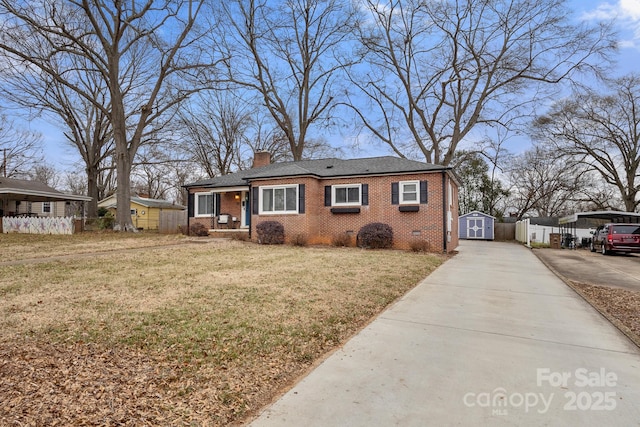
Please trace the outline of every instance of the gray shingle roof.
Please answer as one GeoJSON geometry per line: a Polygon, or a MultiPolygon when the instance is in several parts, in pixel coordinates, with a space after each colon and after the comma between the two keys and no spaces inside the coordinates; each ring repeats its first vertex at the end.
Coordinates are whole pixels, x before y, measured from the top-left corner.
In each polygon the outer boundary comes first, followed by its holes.
{"type": "Polygon", "coordinates": [[[320,178],[332,178],[353,176],[397,174],[416,172],[430,172],[446,170],[451,168],[390,156],[378,157],[345,160],[333,158],[314,160],[307,160],[276,163],[261,167],[200,181],[185,185],[185,187],[226,187],[247,185],[250,181],[258,179],[303,176],[314,176],[320,178]]]}

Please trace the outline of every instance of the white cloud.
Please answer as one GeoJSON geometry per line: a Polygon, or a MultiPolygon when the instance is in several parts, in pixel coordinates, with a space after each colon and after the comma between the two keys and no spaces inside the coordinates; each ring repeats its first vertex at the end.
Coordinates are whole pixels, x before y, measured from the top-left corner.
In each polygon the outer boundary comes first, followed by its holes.
{"type": "Polygon", "coordinates": [[[596,8],[590,11],[585,12],[581,15],[581,19],[586,20],[613,20],[617,25],[620,36],[619,48],[635,48],[640,49],[640,0],[619,0],[616,3],[606,2],[599,3],[596,8]]]}
{"type": "Polygon", "coordinates": [[[619,7],[621,14],[622,18],[627,18],[633,21],[640,21],[640,0],[619,0],[619,7]]]}

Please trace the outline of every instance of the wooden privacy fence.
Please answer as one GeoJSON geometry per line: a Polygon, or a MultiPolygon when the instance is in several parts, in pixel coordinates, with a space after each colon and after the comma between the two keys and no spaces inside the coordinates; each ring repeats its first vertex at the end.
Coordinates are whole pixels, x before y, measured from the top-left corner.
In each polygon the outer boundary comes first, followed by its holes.
{"type": "Polygon", "coordinates": [[[159,233],[166,234],[177,234],[181,232],[181,230],[186,230],[188,221],[188,214],[186,210],[168,210],[160,212],[158,228],[159,233]]]}
{"type": "Polygon", "coordinates": [[[494,225],[494,240],[499,241],[510,241],[515,240],[516,234],[516,223],[499,223],[495,222],[494,225]]]}

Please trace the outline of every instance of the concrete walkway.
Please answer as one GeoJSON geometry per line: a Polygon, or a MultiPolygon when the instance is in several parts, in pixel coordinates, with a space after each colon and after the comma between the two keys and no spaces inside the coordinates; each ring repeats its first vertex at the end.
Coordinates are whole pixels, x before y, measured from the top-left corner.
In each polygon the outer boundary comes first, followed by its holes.
{"type": "Polygon", "coordinates": [[[253,427],[279,426],[404,426],[493,425],[640,426],[640,352],[631,342],[546,268],[529,249],[510,243],[463,241],[459,248],[460,253],[438,269],[325,361],[249,425],[253,427]]]}

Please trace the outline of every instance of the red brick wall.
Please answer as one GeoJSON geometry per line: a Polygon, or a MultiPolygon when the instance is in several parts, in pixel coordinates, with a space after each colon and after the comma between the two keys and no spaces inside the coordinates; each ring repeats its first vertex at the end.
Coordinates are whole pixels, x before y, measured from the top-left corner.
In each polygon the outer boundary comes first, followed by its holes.
{"type": "MultiPolygon", "coordinates": [[[[443,192],[443,173],[437,173],[319,180],[311,177],[266,180],[253,182],[253,186],[305,184],[305,214],[272,214],[252,215],[251,222],[251,237],[256,240],[256,225],[263,221],[273,220],[281,222],[285,229],[285,238],[289,241],[298,234],[305,235],[309,244],[331,244],[334,237],[348,233],[353,235],[353,244],[360,227],[372,222],[382,222],[390,225],[394,232],[394,247],[402,249],[408,248],[413,240],[425,240],[430,243],[432,251],[443,252],[446,239],[446,251],[453,251],[458,245],[458,201],[457,186],[446,173],[443,192]],[[369,205],[360,206],[360,213],[339,214],[331,212],[331,206],[324,206],[324,187],[328,185],[349,184],[369,184],[369,205]],[[428,199],[427,204],[419,204],[419,212],[399,212],[399,205],[391,205],[391,183],[410,180],[427,181],[428,199]],[[449,184],[451,184],[451,200],[447,200],[447,208],[451,213],[450,217],[446,212],[443,218],[443,195],[449,199],[449,184]]],[[[221,213],[241,218],[241,201],[234,198],[236,192],[220,193],[221,201],[221,213]]],[[[197,218],[192,217],[189,224],[200,223],[212,229],[211,217],[197,218]]],[[[208,192],[212,189],[190,189],[191,194],[201,191],[208,192]]],[[[247,212],[251,214],[251,205],[247,212]]]]}
{"type": "MultiPolygon", "coordinates": [[[[235,199],[235,195],[241,196],[241,192],[231,191],[233,192],[220,193],[220,213],[230,215],[230,217],[236,217],[239,223],[241,220],[241,198],[237,200],[235,199]]],[[[215,228],[215,224],[212,221],[211,215],[206,217],[192,217],[188,219],[190,224],[200,223],[209,229],[215,228]]],[[[200,192],[211,192],[212,188],[193,188],[188,191],[193,194],[200,192]]]]}
{"type": "Polygon", "coordinates": [[[269,220],[280,221],[284,226],[287,241],[297,234],[304,234],[310,244],[330,244],[335,236],[351,232],[355,244],[355,236],[361,227],[372,222],[382,222],[390,225],[394,232],[394,247],[404,249],[408,248],[412,240],[427,240],[430,244],[433,251],[444,251],[444,240],[447,239],[447,251],[453,250],[458,246],[457,217],[457,190],[455,184],[446,176],[444,196],[448,196],[448,186],[451,181],[453,200],[447,203],[452,212],[451,231],[447,231],[444,225],[449,223],[448,216],[443,217],[443,190],[442,173],[430,174],[412,174],[406,175],[318,180],[314,178],[299,178],[266,180],[252,183],[253,187],[258,186],[289,184],[305,184],[305,214],[265,214],[252,216],[252,238],[256,238],[255,228],[258,223],[269,220]],[[350,184],[369,184],[369,205],[360,207],[360,213],[331,213],[331,206],[324,206],[324,185],[350,184]],[[419,205],[419,212],[399,212],[399,205],[391,205],[391,182],[424,180],[428,181],[428,203],[419,205]]]}

